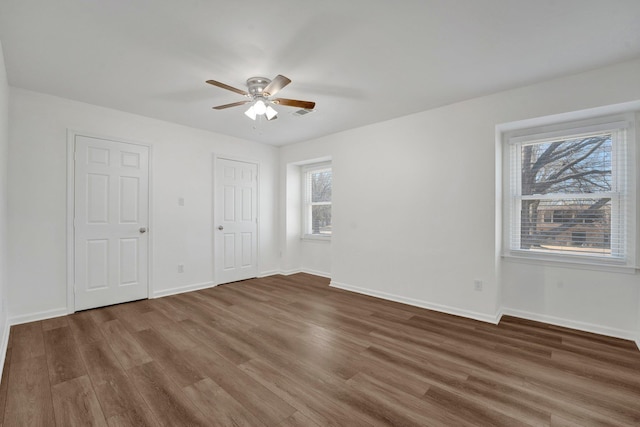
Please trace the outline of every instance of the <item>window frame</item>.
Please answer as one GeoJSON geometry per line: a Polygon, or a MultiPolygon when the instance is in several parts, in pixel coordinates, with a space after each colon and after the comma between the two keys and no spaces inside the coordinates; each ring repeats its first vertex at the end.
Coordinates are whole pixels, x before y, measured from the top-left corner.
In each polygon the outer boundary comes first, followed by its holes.
{"type": "Polygon", "coordinates": [[[301,167],[301,199],[302,203],[301,212],[302,217],[301,222],[302,229],[301,238],[307,240],[330,241],[332,234],[315,234],[311,233],[312,221],[312,207],[320,205],[331,206],[332,212],[332,200],[328,202],[311,202],[311,196],[310,179],[308,179],[308,175],[315,172],[326,170],[330,170],[332,175],[332,182],[333,180],[333,171],[332,164],[329,160],[323,162],[308,164],[301,167]]]}
{"type": "MultiPolygon", "coordinates": [[[[501,134],[503,206],[502,215],[502,257],[536,263],[548,261],[552,263],[568,263],[572,265],[598,269],[626,269],[633,273],[637,267],[638,240],[637,231],[637,202],[636,173],[638,161],[636,148],[638,144],[636,129],[637,112],[626,113],[557,123],[539,124],[534,127],[513,128],[501,134]],[[622,253],[617,255],[581,254],[574,252],[528,250],[519,248],[521,225],[520,210],[523,197],[535,199],[546,198],[551,200],[555,197],[546,195],[522,196],[521,174],[522,160],[518,151],[523,145],[542,142],[548,140],[571,138],[598,132],[611,131],[616,132],[625,129],[626,135],[625,141],[612,141],[612,180],[614,187],[608,194],[612,196],[612,206],[615,198],[623,198],[626,202],[624,212],[621,213],[622,224],[611,224],[613,237],[613,227],[622,227],[619,236],[624,239],[622,253]]],[[[578,198],[598,198],[588,193],[578,193],[572,196],[578,198]]],[[[604,192],[595,194],[604,195],[604,192]]],[[[557,195],[556,199],[563,198],[557,195]]]]}

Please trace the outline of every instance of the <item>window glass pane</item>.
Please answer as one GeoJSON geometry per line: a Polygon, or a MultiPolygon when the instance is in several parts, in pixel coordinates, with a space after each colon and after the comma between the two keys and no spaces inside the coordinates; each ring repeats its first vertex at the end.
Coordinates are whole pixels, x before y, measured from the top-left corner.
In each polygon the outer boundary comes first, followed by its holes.
{"type": "Polygon", "coordinates": [[[611,236],[611,198],[598,198],[586,199],[534,200],[523,200],[521,212],[521,249],[548,251],[560,251],[587,254],[610,255],[612,247],[611,236]]]}
{"type": "Polygon", "coordinates": [[[320,171],[315,171],[310,173],[311,183],[311,200],[313,203],[318,202],[331,202],[332,182],[332,174],[331,170],[322,170],[320,171]]]}
{"type": "Polygon", "coordinates": [[[521,175],[522,195],[531,195],[561,193],[572,194],[606,192],[611,191],[612,171],[611,153],[612,141],[611,133],[607,133],[572,139],[566,139],[521,146],[521,175]]]}
{"type": "Polygon", "coordinates": [[[312,212],[311,233],[314,234],[327,235],[331,235],[332,231],[331,222],[331,205],[316,205],[312,207],[312,212]]]}

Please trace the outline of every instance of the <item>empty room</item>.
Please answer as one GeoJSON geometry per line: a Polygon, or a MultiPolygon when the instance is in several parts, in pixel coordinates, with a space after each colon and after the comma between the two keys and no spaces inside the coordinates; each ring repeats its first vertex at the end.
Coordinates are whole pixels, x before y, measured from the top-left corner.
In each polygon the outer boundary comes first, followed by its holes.
{"type": "Polygon", "coordinates": [[[94,0],[0,0],[0,426],[457,426],[640,426],[640,2],[636,0],[352,0],[348,1],[94,0]]]}

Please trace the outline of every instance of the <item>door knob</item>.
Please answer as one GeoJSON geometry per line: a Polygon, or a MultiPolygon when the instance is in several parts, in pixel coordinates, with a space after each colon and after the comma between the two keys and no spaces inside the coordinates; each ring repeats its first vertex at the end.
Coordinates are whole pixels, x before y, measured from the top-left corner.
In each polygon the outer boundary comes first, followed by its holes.
{"type": "Polygon", "coordinates": [[[139,230],[140,233],[142,234],[146,232],[147,230],[145,227],[141,227],[139,230]]]}
{"type": "Polygon", "coordinates": [[[219,227],[218,225],[218,230],[223,230],[224,228],[221,224],[219,227]]]}

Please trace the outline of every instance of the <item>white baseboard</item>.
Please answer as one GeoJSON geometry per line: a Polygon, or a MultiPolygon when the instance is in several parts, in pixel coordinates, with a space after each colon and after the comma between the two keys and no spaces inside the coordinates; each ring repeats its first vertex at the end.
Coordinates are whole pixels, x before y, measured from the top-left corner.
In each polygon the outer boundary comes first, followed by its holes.
{"type": "Polygon", "coordinates": [[[503,314],[530,320],[587,332],[629,340],[635,341],[639,348],[637,337],[637,333],[635,331],[612,328],[604,326],[561,318],[553,316],[535,313],[504,307],[502,310],[503,314]]]}
{"type": "Polygon", "coordinates": [[[297,269],[283,270],[275,270],[261,273],[258,277],[265,277],[275,275],[282,275],[287,276],[300,273],[304,273],[326,278],[331,278],[331,274],[329,273],[319,271],[310,269],[302,268],[297,269]]]}
{"type": "Polygon", "coordinates": [[[11,317],[8,322],[12,325],[16,325],[26,323],[43,320],[63,316],[69,314],[67,307],[61,308],[48,310],[22,315],[11,317]]]}
{"type": "Polygon", "coordinates": [[[287,276],[303,272],[302,269],[293,269],[289,270],[282,270],[278,273],[285,276],[287,276]]]}
{"type": "Polygon", "coordinates": [[[261,278],[270,276],[282,274],[281,273],[279,270],[270,270],[268,271],[262,272],[258,274],[258,278],[261,278]]]}
{"type": "Polygon", "coordinates": [[[319,271],[310,269],[303,268],[301,271],[301,272],[317,276],[326,278],[331,279],[331,274],[329,273],[319,271]]]}
{"type": "Polygon", "coordinates": [[[214,287],[217,285],[212,282],[203,282],[179,287],[162,290],[154,291],[150,298],[156,298],[183,293],[214,287]]]}
{"type": "Polygon", "coordinates": [[[10,323],[8,318],[4,318],[3,326],[0,337],[1,340],[0,345],[0,379],[2,376],[3,370],[7,352],[8,348],[9,337],[10,329],[10,323]]]}
{"type": "Polygon", "coordinates": [[[431,310],[460,316],[469,318],[494,324],[497,324],[498,320],[496,316],[439,304],[432,303],[416,299],[404,297],[384,292],[348,285],[331,280],[330,286],[336,288],[354,292],[388,300],[431,310]]]}

